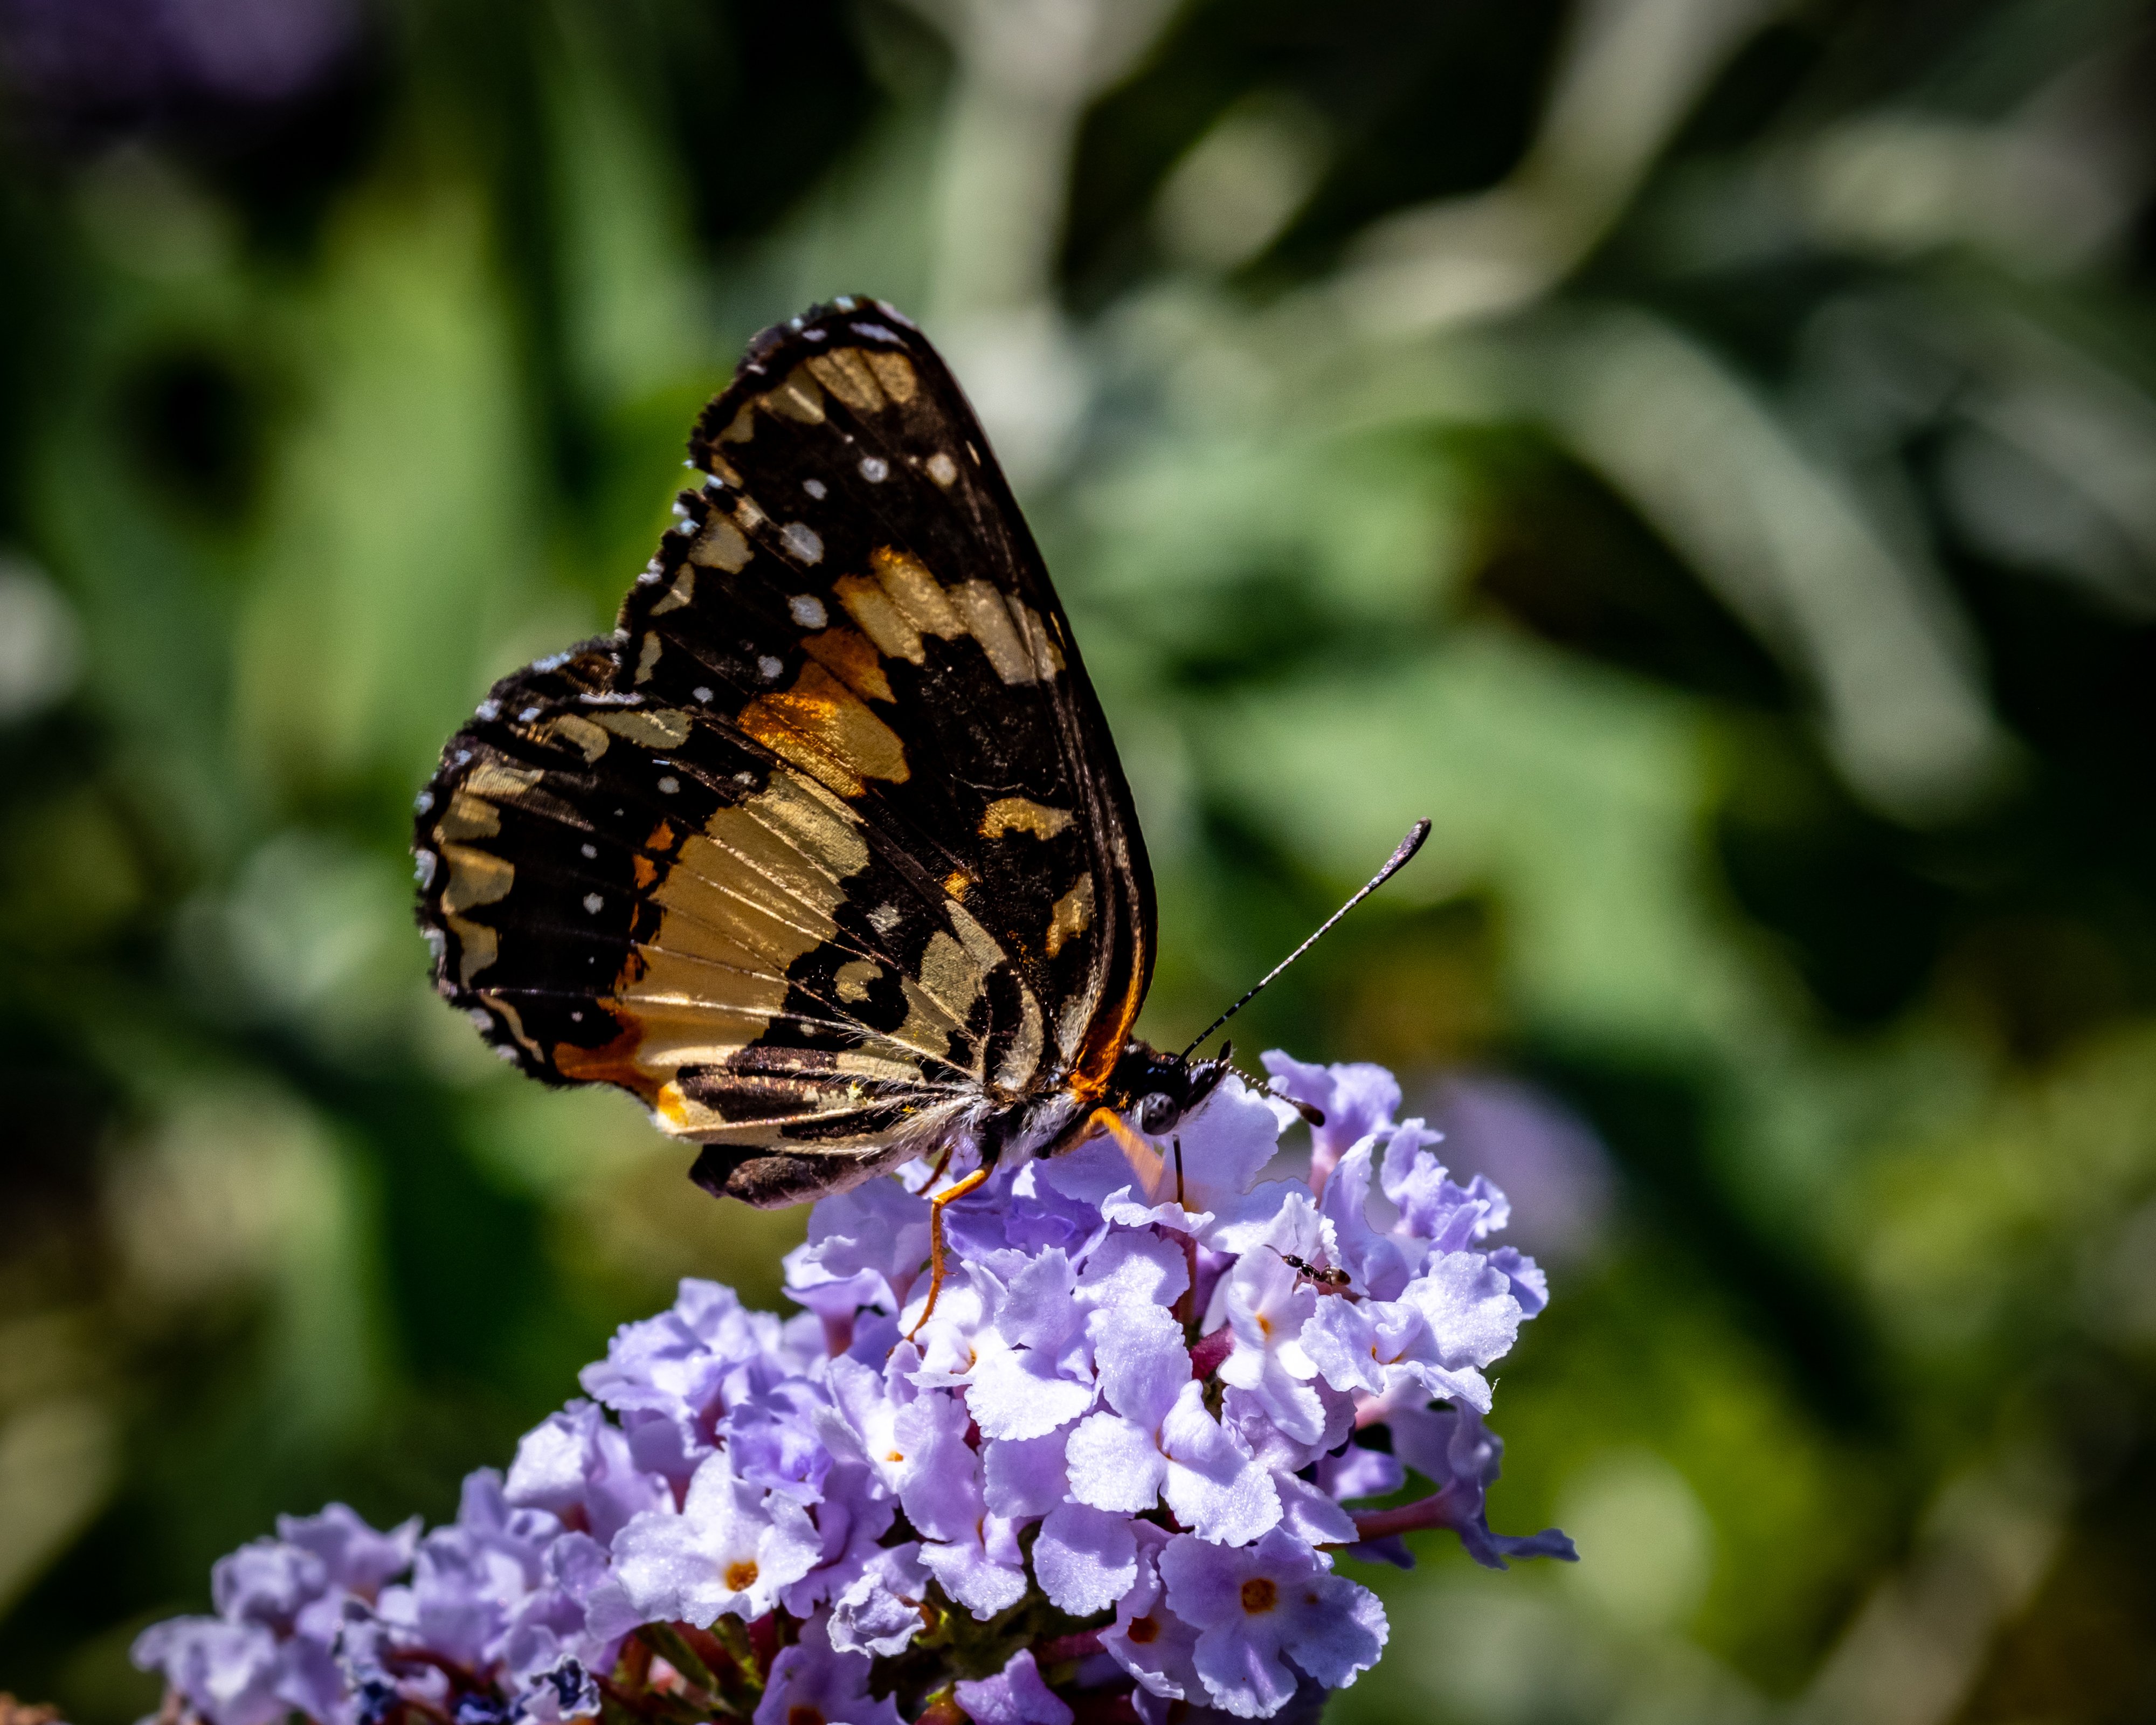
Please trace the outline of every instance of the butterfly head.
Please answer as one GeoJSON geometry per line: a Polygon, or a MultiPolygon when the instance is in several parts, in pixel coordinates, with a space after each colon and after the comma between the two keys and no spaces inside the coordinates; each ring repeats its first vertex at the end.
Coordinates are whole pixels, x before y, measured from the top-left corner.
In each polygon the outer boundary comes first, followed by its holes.
{"type": "Polygon", "coordinates": [[[1127,1115],[1142,1132],[1157,1137],[1172,1129],[1183,1117],[1204,1101],[1232,1070],[1226,1057],[1193,1061],[1180,1055],[1162,1051],[1134,1037],[1127,1045],[1110,1078],[1111,1106],[1127,1115]]]}

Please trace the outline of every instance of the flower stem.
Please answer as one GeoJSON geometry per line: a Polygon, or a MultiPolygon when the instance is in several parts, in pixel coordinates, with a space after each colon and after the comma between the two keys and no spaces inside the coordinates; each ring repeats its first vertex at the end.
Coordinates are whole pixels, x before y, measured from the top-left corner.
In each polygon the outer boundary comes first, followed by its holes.
{"type": "Polygon", "coordinates": [[[1426,1528],[1456,1527],[1460,1520],[1458,1506],[1449,1486],[1429,1497],[1392,1509],[1350,1513],[1360,1539],[1369,1540],[1426,1528]]]}

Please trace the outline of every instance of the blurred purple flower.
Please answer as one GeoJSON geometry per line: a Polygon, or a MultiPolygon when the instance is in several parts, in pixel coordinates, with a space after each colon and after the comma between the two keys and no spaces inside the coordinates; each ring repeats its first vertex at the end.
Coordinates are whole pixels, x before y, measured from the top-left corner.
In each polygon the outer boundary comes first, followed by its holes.
{"type": "Polygon", "coordinates": [[[209,102],[253,105],[287,103],[317,86],[348,56],[358,40],[362,18],[357,0],[0,0],[0,56],[16,92],[54,116],[80,125],[122,126],[165,118],[177,108],[209,102]]]}
{"type": "Polygon", "coordinates": [[[137,1667],[162,1671],[168,1684],[195,1712],[221,1725],[264,1725],[284,1717],[293,1705],[280,1692],[289,1663],[274,1633],[259,1624],[228,1622],[218,1618],[191,1617],[165,1620],[143,1631],[133,1643],[130,1656],[137,1667]]]}
{"type": "Polygon", "coordinates": [[[386,1532],[376,1530],[346,1505],[333,1502],[316,1515],[304,1517],[280,1514],[276,1522],[279,1540],[311,1552],[321,1561],[327,1585],[371,1599],[384,1584],[403,1572],[412,1563],[423,1524],[416,1515],[386,1532]]]}
{"type": "Polygon", "coordinates": [[[1616,1195],[1616,1177],[1608,1153],[1589,1126],[1544,1091],[1526,1083],[1486,1074],[1463,1072],[1447,1075],[1422,1092],[1430,1119],[1445,1132],[1452,1154],[1460,1163],[1486,1175],[1509,1194],[1518,1214],[1513,1224],[1522,1249],[1562,1265],[1578,1263],[1594,1254],[1606,1231],[1616,1195]]]}

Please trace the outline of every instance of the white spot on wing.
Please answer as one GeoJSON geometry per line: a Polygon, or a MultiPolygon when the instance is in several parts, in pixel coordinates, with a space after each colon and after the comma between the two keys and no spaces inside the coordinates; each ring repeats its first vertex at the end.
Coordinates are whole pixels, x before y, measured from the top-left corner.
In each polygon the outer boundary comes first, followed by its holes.
{"type": "Polygon", "coordinates": [[[888,464],[879,457],[870,455],[863,457],[860,464],[860,470],[864,478],[871,483],[880,483],[888,477],[889,470],[888,464]]]}
{"type": "Polygon", "coordinates": [[[581,854],[588,860],[595,860],[598,855],[597,849],[593,844],[587,842],[580,845],[581,854]]]}
{"type": "Polygon", "coordinates": [[[957,476],[957,469],[949,454],[939,450],[929,459],[926,465],[926,470],[929,475],[939,486],[947,487],[953,483],[957,476]]]}
{"type": "Polygon", "coordinates": [[[692,691],[693,697],[701,704],[707,704],[713,697],[714,691],[709,685],[698,685],[692,691]]]}
{"type": "Polygon", "coordinates": [[[670,795],[678,793],[680,787],[680,780],[671,774],[660,777],[657,782],[657,788],[663,793],[670,795]]]}
{"type": "Polygon", "coordinates": [[[782,660],[772,655],[760,655],[757,663],[759,672],[765,680],[775,680],[783,671],[783,664],[782,660]]]}
{"type": "Polygon", "coordinates": [[[779,531],[780,540],[788,552],[803,563],[813,564],[822,560],[824,547],[820,536],[803,522],[787,522],[779,531]]]}
{"type": "Polygon", "coordinates": [[[604,901],[602,895],[596,892],[586,895],[583,901],[583,906],[588,913],[596,914],[603,908],[604,901]]]}
{"type": "Polygon", "coordinates": [[[821,501],[827,495],[827,488],[820,480],[811,478],[803,482],[803,490],[812,499],[821,501]]]}
{"type": "Polygon", "coordinates": [[[822,629],[829,620],[826,608],[822,601],[813,594],[802,593],[792,596],[788,601],[789,612],[796,624],[805,629],[822,629]]]}
{"type": "Polygon", "coordinates": [[[894,331],[880,324],[869,321],[856,321],[851,326],[855,332],[876,340],[898,344],[901,339],[894,331]]]}
{"type": "Polygon", "coordinates": [[[880,934],[887,934],[901,922],[901,914],[894,905],[886,903],[876,906],[868,913],[867,920],[871,927],[880,934]]]}

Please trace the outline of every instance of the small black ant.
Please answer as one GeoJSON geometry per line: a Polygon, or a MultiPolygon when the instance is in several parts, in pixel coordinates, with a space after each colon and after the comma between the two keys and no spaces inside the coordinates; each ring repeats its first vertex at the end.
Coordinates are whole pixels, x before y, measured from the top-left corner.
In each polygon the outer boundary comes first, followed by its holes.
{"type": "Polygon", "coordinates": [[[1337,1268],[1318,1268],[1294,1255],[1281,1254],[1282,1260],[1303,1279],[1312,1282],[1328,1291],[1337,1291],[1346,1288],[1351,1281],[1348,1272],[1337,1268]]]}

